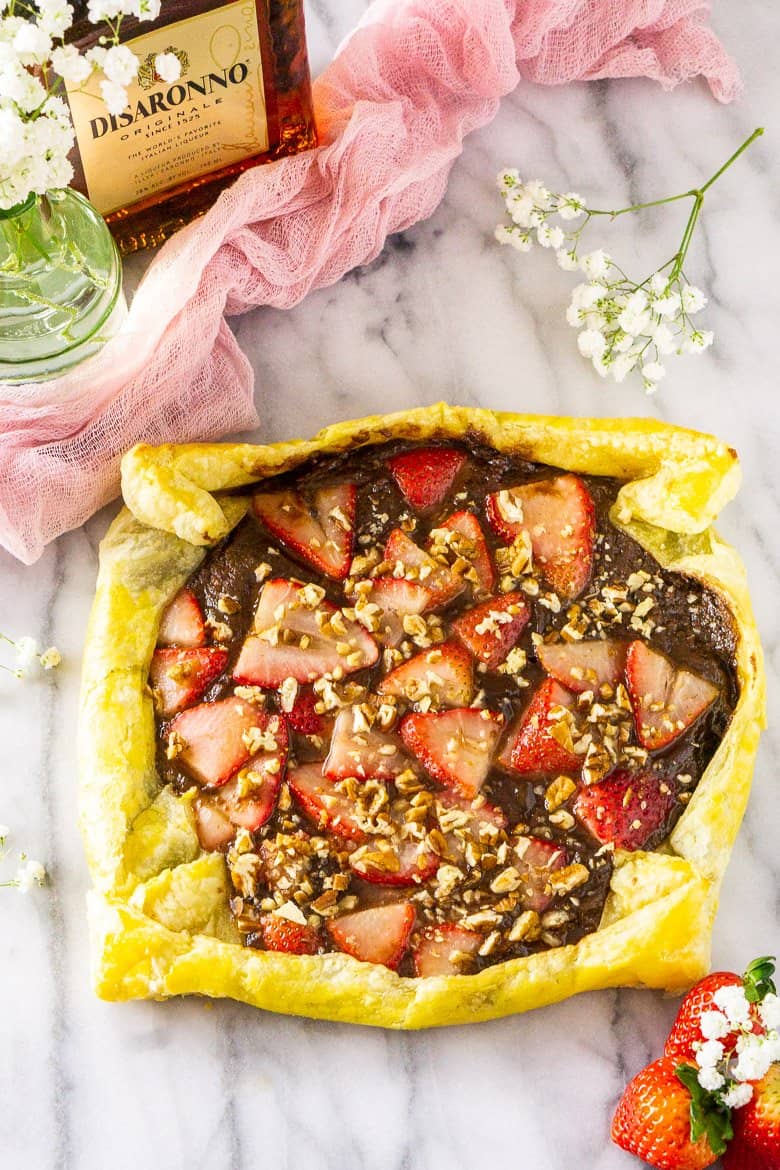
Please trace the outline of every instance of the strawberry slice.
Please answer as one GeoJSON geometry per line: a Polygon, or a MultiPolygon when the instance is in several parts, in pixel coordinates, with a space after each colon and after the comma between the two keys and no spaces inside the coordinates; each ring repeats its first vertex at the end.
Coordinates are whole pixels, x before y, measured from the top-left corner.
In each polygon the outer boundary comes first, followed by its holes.
{"type": "Polygon", "coordinates": [[[442,923],[428,928],[420,935],[413,953],[416,977],[429,977],[462,974],[470,968],[468,957],[475,955],[484,941],[483,936],[476,932],[462,928],[453,923],[442,923]]]}
{"type": "Polygon", "coordinates": [[[565,690],[553,679],[547,679],[539,686],[525,710],[513,724],[499,758],[501,764],[521,774],[541,772],[562,772],[576,774],[580,772],[581,762],[572,749],[570,726],[565,714],[573,707],[575,701],[571,693],[565,690]]]}
{"type": "Polygon", "coordinates": [[[468,653],[457,643],[449,641],[415,655],[391,671],[378,685],[379,694],[393,696],[413,702],[424,702],[435,707],[460,707],[468,705],[473,697],[474,689],[472,664],[468,653]]]}
{"type": "Polygon", "coordinates": [[[281,772],[272,773],[262,767],[262,761],[252,761],[238,774],[217,790],[200,799],[210,803],[212,811],[222,813],[232,825],[253,832],[261,828],[270,818],[275,808],[282,777],[281,772]]]}
{"type": "Polygon", "coordinates": [[[278,914],[270,913],[262,917],[259,922],[260,932],[265,950],[301,955],[313,955],[318,952],[320,945],[320,934],[315,928],[284,917],[278,914]]]}
{"type": "Polygon", "coordinates": [[[623,678],[625,670],[627,643],[613,640],[597,640],[571,643],[540,644],[536,649],[537,658],[545,672],[569,690],[576,693],[599,689],[605,685],[614,689],[623,678]]]}
{"type": "Polygon", "coordinates": [[[301,560],[334,579],[344,579],[348,574],[353,552],[357,494],[355,484],[344,483],[320,488],[315,491],[310,506],[300,492],[292,490],[268,493],[261,492],[254,495],[252,505],[254,513],[267,529],[301,560]]]}
{"type": "Polygon", "coordinates": [[[440,863],[440,858],[419,842],[409,840],[401,843],[397,851],[379,850],[374,843],[366,844],[351,855],[349,864],[354,873],[364,880],[378,885],[399,886],[418,885],[430,879],[436,872],[440,863]]]}
{"type": "Polygon", "coordinates": [[[222,811],[212,803],[211,798],[203,796],[196,801],[194,807],[196,830],[202,849],[209,851],[220,851],[233,841],[236,833],[236,827],[222,811]]]}
{"type": "Polygon", "coordinates": [[[362,595],[356,606],[359,612],[365,606],[369,615],[375,617],[379,628],[373,631],[373,636],[385,646],[395,647],[406,637],[402,619],[407,616],[420,614],[431,606],[432,594],[430,590],[415,582],[402,578],[382,577],[372,580],[370,589],[362,595]]]}
{"type": "Polygon", "coordinates": [[[550,886],[550,874],[566,865],[567,857],[565,849],[550,841],[531,836],[520,836],[515,843],[515,859],[513,863],[520,876],[521,883],[518,890],[525,910],[534,910],[540,913],[546,909],[552,900],[553,892],[550,886]]]}
{"type": "Polygon", "coordinates": [[[233,671],[233,677],[237,682],[275,688],[290,676],[300,683],[312,682],[323,675],[338,671],[347,674],[373,664],[379,656],[378,646],[361,625],[349,620],[328,601],[319,598],[315,586],[304,586],[287,579],[275,579],[265,583],[258,602],[253,627],[245,641],[233,671]]]}
{"type": "Polygon", "coordinates": [[[177,765],[201,785],[219,787],[252,759],[252,773],[277,777],[283,773],[287,751],[287,733],[283,719],[243,700],[232,697],[215,702],[206,702],[182,712],[174,718],[169,727],[172,742],[184,745],[175,757],[177,765]]]}
{"type": "Polygon", "coordinates": [[[375,727],[367,728],[359,708],[344,707],[340,710],[335,721],[329,753],[323,767],[323,774],[333,780],[349,778],[391,780],[408,767],[408,761],[396,739],[375,727]]]}
{"type": "Polygon", "coordinates": [[[626,679],[634,714],[638,738],[643,747],[655,751],[667,746],[679,738],[707,709],[718,696],[718,688],[707,680],[687,670],[678,667],[661,653],[651,648],[641,641],[635,640],[628,648],[626,662],[626,679]]]}
{"type": "Polygon", "coordinates": [[[518,641],[531,616],[530,608],[523,594],[515,591],[485,601],[470,609],[452,623],[452,630],[473,655],[490,670],[495,670],[506,658],[509,652],[518,641]]]}
{"type": "Polygon", "coordinates": [[[510,542],[523,532],[530,538],[534,559],[546,581],[562,598],[571,599],[581,593],[591,576],[596,522],[594,502],[584,482],[576,475],[566,474],[552,479],[536,481],[494,493],[487,497],[487,514],[489,522],[498,535],[510,542]]]}
{"type": "Polygon", "coordinates": [[[400,725],[401,736],[408,749],[414,753],[434,779],[468,799],[476,797],[490,769],[494,749],[503,725],[503,715],[486,709],[460,708],[440,713],[415,713],[406,715],[400,725]]]}
{"type": "Polygon", "coordinates": [[[650,772],[636,773],[617,771],[607,779],[594,785],[581,787],[573,803],[574,814],[587,829],[602,843],[614,843],[616,847],[629,851],[641,849],[652,835],[665,825],[676,801],[676,781],[650,772]]]}
{"type": "Polygon", "coordinates": [[[200,605],[192,591],[188,589],[182,589],[169,604],[163,613],[158,633],[157,646],[174,646],[191,649],[204,646],[206,639],[205,623],[200,605]]]}
{"type": "Polygon", "coordinates": [[[435,609],[445,606],[462,592],[466,586],[466,582],[452,573],[448,567],[438,562],[417,546],[401,529],[397,528],[390,533],[384,549],[384,559],[391,563],[393,576],[397,578],[406,578],[422,585],[431,593],[430,608],[435,609]]]}
{"type": "Polygon", "coordinates": [[[478,580],[477,587],[479,591],[488,594],[495,588],[496,576],[491,557],[480,523],[474,514],[468,511],[458,511],[445,520],[440,527],[448,531],[460,534],[464,539],[457,547],[458,553],[471,562],[476,572],[478,580]]]}
{"type": "Polygon", "coordinates": [[[389,468],[399,488],[412,508],[418,511],[426,511],[440,504],[450,490],[466,459],[464,454],[451,448],[442,447],[416,448],[392,458],[388,461],[389,468]]]}
{"type": "Polygon", "coordinates": [[[298,691],[292,709],[284,714],[291,729],[302,735],[310,735],[327,736],[333,721],[326,714],[317,712],[316,706],[319,701],[318,697],[312,689],[307,687],[298,691]]]}
{"type": "Polygon", "coordinates": [[[395,971],[405,953],[415,920],[415,908],[407,901],[367,908],[326,922],[326,928],[337,947],[342,951],[361,961],[384,965],[395,971]]]}
{"type": "Polygon", "coordinates": [[[343,793],[339,791],[333,781],[323,776],[321,762],[297,766],[288,773],[288,782],[290,789],[303,811],[322,829],[327,829],[338,836],[357,842],[362,842],[366,835],[360,826],[353,802],[343,793]]]}
{"type": "Polygon", "coordinates": [[[218,648],[202,647],[190,649],[169,648],[156,650],[153,656],[150,669],[150,681],[155,694],[155,701],[158,712],[163,718],[167,718],[198,702],[209,686],[224,671],[228,658],[228,652],[218,648]]]}

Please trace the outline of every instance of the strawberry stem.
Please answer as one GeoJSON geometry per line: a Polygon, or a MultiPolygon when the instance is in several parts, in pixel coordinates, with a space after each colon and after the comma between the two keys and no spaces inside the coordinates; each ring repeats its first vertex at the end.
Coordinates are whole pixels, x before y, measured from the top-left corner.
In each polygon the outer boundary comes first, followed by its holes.
{"type": "Polygon", "coordinates": [[[691,1096],[690,1115],[690,1133],[692,1142],[697,1142],[702,1136],[706,1136],[713,1154],[719,1157],[725,1152],[728,1143],[733,1136],[733,1130],[730,1109],[699,1084],[697,1068],[687,1064],[681,1064],[675,1070],[676,1076],[689,1091],[691,1096]]]}
{"type": "Polygon", "coordinates": [[[768,993],[776,994],[776,986],[772,977],[775,972],[775,956],[765,956],[756,959],[749,964],[742,978],[746,997],[749,1003],[761,1003],[768,993]]]}

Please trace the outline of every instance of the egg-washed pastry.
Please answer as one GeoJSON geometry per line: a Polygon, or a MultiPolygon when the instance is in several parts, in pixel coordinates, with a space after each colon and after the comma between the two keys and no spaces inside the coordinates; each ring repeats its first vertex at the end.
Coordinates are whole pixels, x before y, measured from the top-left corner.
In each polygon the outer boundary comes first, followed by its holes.
{"type": "Polygon", "coordinates": [[[475,1021],[526,1009],[590,988],[635,984],[681,990],[706,971],[718,889],[745,806],[764,707],[761,653],[740,562],[709,525],[739,484],[737,456],[714,438],[645,420],[555,419],[440,406],[333,426],[309,442],[265,446],[199,444],[130,451],[123,464],[124,510],[107,534],[86,651],[81,721],[81,819],[94,885],[90,906],[96,988],[106,998],[226,995],[275,1011],[406,1028],[475,1021]]]}

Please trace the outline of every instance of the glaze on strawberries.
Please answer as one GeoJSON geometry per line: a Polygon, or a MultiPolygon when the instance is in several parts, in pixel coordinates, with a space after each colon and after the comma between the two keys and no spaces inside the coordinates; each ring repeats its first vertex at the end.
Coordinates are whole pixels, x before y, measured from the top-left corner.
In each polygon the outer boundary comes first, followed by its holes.
{"type": "Polygon", "coordinates": [[[392,444],[313,461],[256,488],[246,517],[227,540],[209,553],[164,614],[149,676],[155,702],[160,776],[191,803],[202,848],[224,852],[233,887],[231,910],[248,946],[303,955],[340,951],[414,977],[472,973],[494,963],[578,941],[600,924],[615,850],[657,849],[675,825],[722,737],[737,698],[733,623],[718,595],[694,579],[668,573],[608,519],[619,482],[573,474],[463,443],[392,444]]]}

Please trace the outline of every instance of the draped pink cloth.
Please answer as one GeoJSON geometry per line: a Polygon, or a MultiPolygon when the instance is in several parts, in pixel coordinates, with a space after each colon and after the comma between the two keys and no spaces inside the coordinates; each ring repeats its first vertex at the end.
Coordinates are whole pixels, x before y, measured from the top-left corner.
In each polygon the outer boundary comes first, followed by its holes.
{"type": "Polygon", "coordinates": [[[134,442],[179,442],[216,437],[257,425],[251,370],[224,318],[263,305],[289,309],[314,288],[330,285],[350,269],[376,258],[387,237],[432,214],[443,196],[449,172],[467,134],[495,116],[499,101],[523,78],[547,85],[607,77],[648,76],[668,88],[701,74],[719,101],[730,101],[740,89],[738,71],[707,24],[708,3],[693,0],[376,0],[314,88],[322,146],[316,150],[246,172],[206,216],[172,239],[155,258],[135,296],[126,327],[92,361],[54,382],[0,388],[0,543],[27,564],[38,558],[47,542],[82,523],[117,492],[119,458],[134,442]]]}

